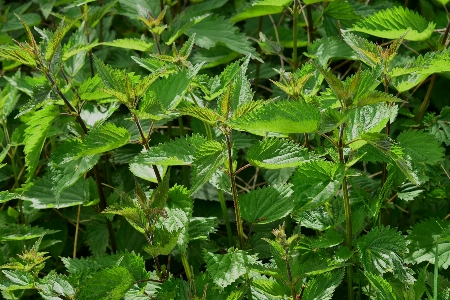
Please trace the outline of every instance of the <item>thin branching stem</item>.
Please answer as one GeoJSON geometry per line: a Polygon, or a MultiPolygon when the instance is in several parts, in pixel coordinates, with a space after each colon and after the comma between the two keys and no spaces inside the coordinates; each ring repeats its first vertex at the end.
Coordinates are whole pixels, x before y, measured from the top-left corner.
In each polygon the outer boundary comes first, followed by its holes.
{"type": "Polygon", "coordinates": [[[76,258],[77,252],[77,245],[78,241],[79,227],[80,222],[81,208],[81,204],[79,205],[78,206],[77,218],[75,228],[74,247],[73,252],[73,258],[76,258]]]}

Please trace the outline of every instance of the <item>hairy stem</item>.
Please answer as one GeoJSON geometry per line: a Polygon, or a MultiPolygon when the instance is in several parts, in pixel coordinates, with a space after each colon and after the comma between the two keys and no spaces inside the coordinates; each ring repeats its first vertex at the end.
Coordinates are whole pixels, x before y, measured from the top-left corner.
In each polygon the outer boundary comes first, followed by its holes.
{"type": "Polygon", "coordinates": [[[226,139],[227,150],[228,156],[228,164],[232,189],[232,196],[233,198],[235,211],[237,228],[239,243],[239,247],[242,251],[244,248],[244,237],[240,209],[236,184],[234,171],[233,170],[232,145],[232,135],[231,131],[225,135],[226,139]]]}
{"type": "Polygon", "coordinates": [[[228,214],[228,210],[226,206],[226,204],[222,190],[218,189],[218,194],[219,200],[221,207],[225,223],[227,232],[229,246],[231,247],[233,245],[233,241],[232,234],[231,226],[228,214]]]}
{"type": "MultiPolygon", "coordinates": [[[[137,127],[142,139],[142,142],[146,150],[148,150],[150,149],[149,144],[139,120],[137,116],[130,111],[133,117],[133,119],[137,127]]],[[[155,173],[156,179],[157,177],[158,185],[162,180],[161,175],[156,165],[152,165],[152,167],[155,173]]]]}
{"type": "Polygon", "coordinates": [[[180,251],[181,260],[185,271],[186,277],[189,283],[191,291],[195,287],[194,282],[194,276],[193,276],[191,268],[188,262],[188,259],[185,252],[184,251],[180,251]]]}
{"type": "MultiPolygon", "coordinates": [[[[54,80],[51,75],[47,72],[45,75],[51,84],[56,90],[57,93],[75,117],[77,121],[83,130],[84,134],[88,134],[88,129],[85,123],[80,116],[77,111],[70,102],[61,91],[59,87],[56,85],[54,80]]],[[[100,200],[99,205],[102,211],[106,209],[107,205],[106,199],[101,182],[99,171],[97,163],[93,168],[94,176],[95,181],[100,200]]],[[[111,221],[105,217],[106,222],[108,230],[111,247],[113,253],[117,252],[117,248],[115,236],[111,221]]]]}
{"type": "MultiPolygon", "coordinates": [[[[346,220],[346,246],[352,251],[352,219],[350,203],[348,191],[347,179],[345,175],[342,182],[343,193],[344,203],[345,216],[346,220]]],[[[338,147],[338,151],[340,163],[345,164],[343,139],[344,131],[344,123],[340,127],[338,147]]],[[[347,267],[348,298],[349,300],[353,300],[353,272],[352,265],[347,267]]]]}

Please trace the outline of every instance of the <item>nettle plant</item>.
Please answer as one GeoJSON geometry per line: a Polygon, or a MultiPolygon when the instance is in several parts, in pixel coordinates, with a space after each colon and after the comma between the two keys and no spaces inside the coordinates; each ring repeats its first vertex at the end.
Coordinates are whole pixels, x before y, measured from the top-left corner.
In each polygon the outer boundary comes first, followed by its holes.
{"type": "MultiPolygon", "coordinates": [[[[33,299],[38,295],[45,299],[231,299],[449,299],[450,282],[448,278],[450,225],[445,218],[450,188],[450,179],[446,172],[445,146],[450,144],[450,107],[442,107],[440,114],[426,113],[438,73],[450,72],[450,52],[446,49],[448,29],[435,31],[436,25],[412,10],[384,2],[373,5],[341,0],[329,2],[284,0],[228,3],[224,0],[212,0],[197,4],[178,1],[104,1],[77,1],[68,6],[60,2],[35,1],[46,21],[40,24],[40,15],[32,11],[35,4],[3,4],[0,55],[3,67],[0,98],[2,133],[2,183],[0,221],[1,266],[0,289],[5,299],[33,299]],[[244,30],[256,31],[257,50],[234,23],[242,21],[244,30]],[[431,81],[422,98],[414,95],[427,80],[431,81]],[[376,44],[370,36],[386,39],[384,44],[376,44]],[[299,48],[305,47],[301,60],[299,48]]],[[[447,21],[441,5],[436,19],[447,21]]]]}

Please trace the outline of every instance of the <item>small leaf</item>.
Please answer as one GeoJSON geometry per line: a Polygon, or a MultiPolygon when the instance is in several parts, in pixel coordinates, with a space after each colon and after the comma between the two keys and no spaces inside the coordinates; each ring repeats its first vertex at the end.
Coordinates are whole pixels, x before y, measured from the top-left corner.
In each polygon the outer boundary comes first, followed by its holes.
{"type": "Polygon", "coordinates": [[[126,38],[122,39],[116,39],[110,42],[105,42],[99,43],[102,45],[119,48],[136,50],[137,51],[148,52],[153,48],[153,44],[154,43],[145,41],[145,40],[133,38],[126,38]]]}
{"type": "Polygon", "coordinates": [[[80,146],[80,150],[77,154],[78,158],[79,157],[98,154],[110,151],[120,147],[124,145],[128,142],[130,138],[130,134],[128,130],[122,127],[118,127],[112,123],[105,123],[105,124],[94,127],[85,138],[80,146]]]}
{"type": "Polygon", "coordinates": [[[341,39],[334,36],[330,36],[319,39],[317,39],[312,43],[307,46],[308,52],[308,56],[316,57],[319,62],[321,66],[325,66],[330,59],[346,59],[353,60],[357,59],[357,57],[350,47],[341,39]]]}
{"type": "Polygon", "coordinates": [[[58,47],[60,47],[62,40],[67,33],[73,26],[75,24],[78,22],[78,18],[77,18],[66,24],[62,21],[53,34],[47,45],[45,52],[45,60],[49,62],[51,62],[54,56],[57,51],[58,47]]]}
{"type": "Polygon", "coordinates": [[[285,8],[291,4],[291,0],[260,0],[258,1],[242,5],[237,14],[232,17],[230,21],[235,23],[246,19],[268,15],[277,14],[281,13],[285,8]]]}

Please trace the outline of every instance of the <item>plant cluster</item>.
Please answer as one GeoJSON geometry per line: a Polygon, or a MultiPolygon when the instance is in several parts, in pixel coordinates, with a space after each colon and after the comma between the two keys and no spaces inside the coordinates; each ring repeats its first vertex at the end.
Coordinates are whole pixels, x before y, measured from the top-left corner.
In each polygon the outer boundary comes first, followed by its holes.
{"type": "Polygon", "coordinates": [[[450,164],[446,152],[450,143],[450,109],[447,90],[450,68],[448,0],[419,1],[285,0],[132,1],[128,0],[38,0],[21,2],[0,1],[0,125],[0,208],[0,289],[3,299],[222,299],[226,300],[317,299],[450,299],[450,202],[450,164]]]}

